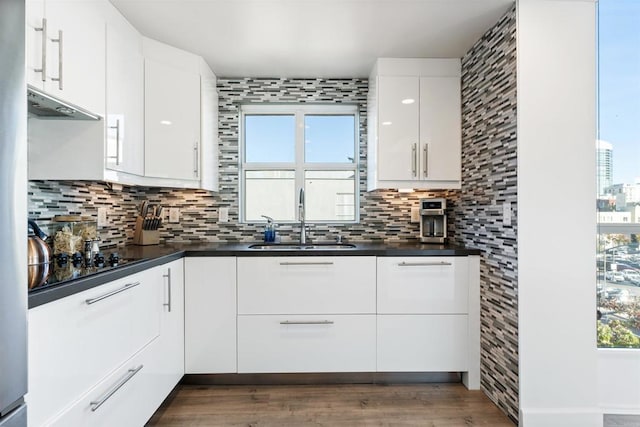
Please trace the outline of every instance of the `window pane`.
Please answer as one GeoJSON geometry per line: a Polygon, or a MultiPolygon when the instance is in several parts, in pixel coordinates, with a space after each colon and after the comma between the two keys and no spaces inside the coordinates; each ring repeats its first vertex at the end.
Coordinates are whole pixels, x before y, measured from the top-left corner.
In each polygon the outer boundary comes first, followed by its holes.
{"type": "Polygon", "coordinates": [[[355,163],[354,151],[355,143],[355,115],[305,115],[305,161],[311,163],[323,162],[328,163],[355,163]]]}
{"type": "Polygon", "coordinates": [[[245,115],[245,162],[295,162],[295,115],[245,115]]]}
{"type": "Polygon", "coordinates": [[[603,347],[627,347],[640,348],[640,251],[638,245],[637,235],[631,234],[603,234],[599,234],[597,300],[599,321],[598,326],[598,346],[603,347]]]}
{"type": "Polygon", "coordinates": [[[598,138],[596,145],[597,163],[597,203],[599,228],[597,254],[597,296],[599,320],[598,325],[598,346],[603,347],[640,347],[640,254],[636,232],[640,218],[640,102],[640,28],[640,3],[636,0],[600,0],[598,6],[598,138]]]}
{"type": "Polygon", "coordinates": [[[295,221],[295,171],[245,171],[245,220],[249,222],[256,221],[265,221],[260,215],[266,215],[271,217],[278,221],[295,221]]]}
{"type": "Polygon", "coordinates": [[[308,221],[355,221],[355,171],[305,171],[305,219],[308,221]]]}

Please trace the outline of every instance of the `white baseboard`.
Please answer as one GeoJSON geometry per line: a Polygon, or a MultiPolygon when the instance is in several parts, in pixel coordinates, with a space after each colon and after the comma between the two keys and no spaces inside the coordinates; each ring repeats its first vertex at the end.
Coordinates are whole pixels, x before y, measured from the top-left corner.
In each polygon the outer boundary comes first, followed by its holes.
{"type": "Polygon", "coordinates": [[[603,427],[603,411],[599,408],[541,408],[532,409],[520,408],[519,423],[520,427],[603,427]]]}

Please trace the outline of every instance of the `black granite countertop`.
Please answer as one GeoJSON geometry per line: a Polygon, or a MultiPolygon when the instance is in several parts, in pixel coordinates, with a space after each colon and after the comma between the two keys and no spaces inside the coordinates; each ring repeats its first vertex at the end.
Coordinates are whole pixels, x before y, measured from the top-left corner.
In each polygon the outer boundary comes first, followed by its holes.
{"type": "MultiPolygon", "coordinates": [[[[334,249],[306,250],[295,249],[285,250],[270,250],[252,249],[248,246],[259,243],[185,243],[144,246],[129,246],[118,249],[119,257],[127,262],[119,266],[84,271],[79,275],[29,290],[28,300],[29,308],[33,308],[127,276],[184,257],[239,256],[245,257],[260,256],[457,256],[480,255],[480,250],[451,245],[410,243],[368,243],[352,242],[357,247],[346,249],[334,249]]],[[[313,242],[319,245],[323,242],[313,242]]]]}

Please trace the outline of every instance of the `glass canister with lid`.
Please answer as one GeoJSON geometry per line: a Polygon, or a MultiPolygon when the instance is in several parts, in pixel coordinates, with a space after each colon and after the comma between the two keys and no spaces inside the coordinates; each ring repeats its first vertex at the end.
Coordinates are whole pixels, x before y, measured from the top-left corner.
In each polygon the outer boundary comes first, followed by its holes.
{"type": "Polygon", "coordinates": [[[83,251],[85,240],[97,240],[97,222],[90,217],[75,215],[58,215],[53,218],[52,226],[55,231],[53,238],[53,248],[54,256],[61,253],[72,254],[83,251]]]}

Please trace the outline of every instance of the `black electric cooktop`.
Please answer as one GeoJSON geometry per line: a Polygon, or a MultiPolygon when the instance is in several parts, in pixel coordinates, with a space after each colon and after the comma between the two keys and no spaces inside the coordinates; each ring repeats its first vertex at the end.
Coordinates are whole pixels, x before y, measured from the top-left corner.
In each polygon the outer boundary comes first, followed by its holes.
{"type": "Polygon", "coordinates": [[[106,253],[106,254],[101,253],[95,254],[90,263],[85,259],[80,252],[72,255],[65,254],[57,255],[48,263],[33,265],[29,265],[29,292],[35,291],[54,286],[76,279],[103,272],[112,270],[138,260],[119,257],[117,252],[106,253]]]}

